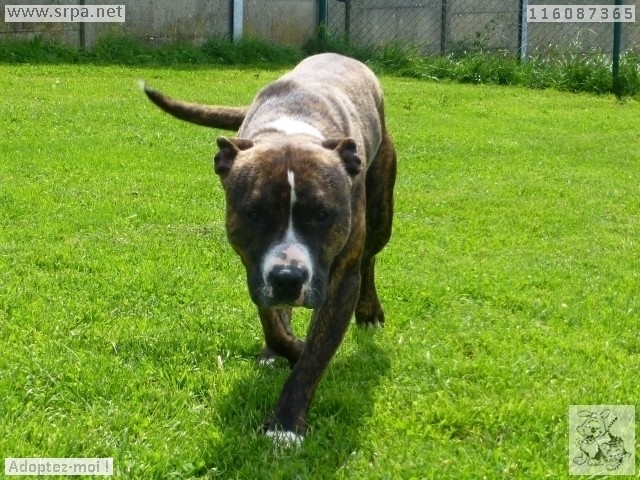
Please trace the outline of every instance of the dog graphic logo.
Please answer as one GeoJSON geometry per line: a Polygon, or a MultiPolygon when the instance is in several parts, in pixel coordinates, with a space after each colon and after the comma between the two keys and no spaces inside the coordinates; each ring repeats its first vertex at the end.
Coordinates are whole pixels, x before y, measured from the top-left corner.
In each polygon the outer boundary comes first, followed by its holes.
{"type": "Polygon", "coordinates": [[[634,461],[632,453],[634,449],[634,421],[629,425],[629,416],[624,414],[624,423],[627,428],[624,434],[620,426],[620,416],[612,411],[616,406],[598,408],[596,405],[589,408],[576,409],[570,419],[570,426],[574,444],[570,448],[571,460],[570,469],[572,473],[585,474],[593,474],[597,472],[613,475],[628,474],[629,468],[626,464],[630,463],[632,474],[635,469],[634,461]],[[632,438],[627,435],[630,428],[632,438]]]}
{"type": "Polygon", "coordinates": [[[589,466],[605,465],[608,470],[615,470],[620,466],[624,458],[632,455],[624,449],[624,442],[622,438],[611,435],[610,429],[617,419],[609,410],[605,410],[600,413],[585,410],[578,412],[579,417],[586,417],[584,423],[576,428],[578,432],[582,437],[579,443],[581,455],[573,459],[574,463],[581,465],[587,462],[589,466]]]}

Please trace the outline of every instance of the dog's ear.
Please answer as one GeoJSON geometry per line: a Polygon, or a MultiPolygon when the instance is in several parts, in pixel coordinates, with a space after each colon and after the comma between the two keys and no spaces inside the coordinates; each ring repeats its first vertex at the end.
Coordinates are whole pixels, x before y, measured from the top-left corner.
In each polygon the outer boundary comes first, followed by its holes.
{"type": "Polygon", "coordinates": [[[235,159],[239,152],[253,147],[253,141],[248,139],[229,139],[223,136],[219,136],[216,141],[219,150],[214,157],[214,170],[216,174],[221,175],[228,173],[235,159]]]}
{"type": "Polygon", "coordinates": [[[348,138],[336,139],[327,139],[322,144],[325,148],[337,151],[347,172],[351,177],[355,177],[362,170],[362,162],[357,152],[357,146],[355,142],[352,138],[346,137],[348,138]]]}

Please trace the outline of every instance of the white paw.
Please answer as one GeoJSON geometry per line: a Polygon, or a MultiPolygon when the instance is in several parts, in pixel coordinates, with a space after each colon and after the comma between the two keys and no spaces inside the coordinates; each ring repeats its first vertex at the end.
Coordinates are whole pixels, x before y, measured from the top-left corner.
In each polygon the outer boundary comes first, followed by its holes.
{"type": "Polygon", "coordinates": [[[281,446],[288,447],[295,446],[297,447],[301,445],[304,438],[305,437],[290,431],[273,430],[269,430],[264,434],[273,440],[276,445],[281,446]]]}
{"type": "Polygon", "coordinates": [[[259,358],[258,363],[260,366],[264,366],[269,367],[274,365],[276,361],[276,357],[274,356],[265,356],[267,357],[263,357],[259,358]]]}

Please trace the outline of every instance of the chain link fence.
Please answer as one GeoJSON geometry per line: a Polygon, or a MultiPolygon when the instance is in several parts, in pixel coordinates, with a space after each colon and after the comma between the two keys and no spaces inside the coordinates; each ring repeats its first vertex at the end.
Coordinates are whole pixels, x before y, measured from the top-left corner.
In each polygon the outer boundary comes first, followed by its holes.
{"type": "MultiPolygon", "coordinates": [[[[461,55],[476,52],[504,52],[519,56],[524,59],[531,56],[545,56],[569,52],[573,54],[612,54],[614,42],[614,23],[533,23],[527,21],[527,4],[517,0],[328,0],[327,32],[332,36],[344,38],[353,45],[365,47],[393,45],[410,45],[424,55],[461,55]]],[[[640,53],[640,23],[621,23],[621,35],[620,52],[640,53]]],[[[614,5],[606,0],[587,0],[573,3],[583,5],[614,5]]],[[[540,5],[553,3],[541,0],[540,5]]],[[[571,2],[563,1],[555,3],[567,4],[571,2]]]]}

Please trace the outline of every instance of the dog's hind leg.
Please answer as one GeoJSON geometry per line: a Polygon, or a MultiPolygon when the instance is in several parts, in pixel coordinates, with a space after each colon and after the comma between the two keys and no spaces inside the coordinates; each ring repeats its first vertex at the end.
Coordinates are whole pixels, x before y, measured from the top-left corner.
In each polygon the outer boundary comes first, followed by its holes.
{"type": "Polygon", "coordinates": [[[360,326],[374,328],[383,325],[385,320],[384,312],[377,294],[374,280],[375,260],[375,256],[371,256],[363,260],[361,268],[361,288],[359,297],[355,312],[356,323],[360,326]]]}
{"type": "Polygon", "coordinates": [[[366,226],[367,230],[365,247],[361,264],[361,282],[360,293],[355,312],[356,323],[361,326],[375,327],[383,325],[385,320],[384,313],[375,286],[375,257],[387,243],[391,235],[393,211],[393,191],[396,175],[396,152],[391,138],[383,129],[383,139],[375,159],[369,167],[366,179],[366,226]]]}

